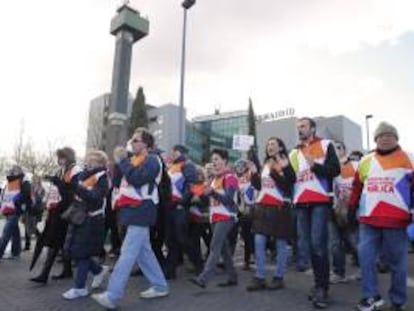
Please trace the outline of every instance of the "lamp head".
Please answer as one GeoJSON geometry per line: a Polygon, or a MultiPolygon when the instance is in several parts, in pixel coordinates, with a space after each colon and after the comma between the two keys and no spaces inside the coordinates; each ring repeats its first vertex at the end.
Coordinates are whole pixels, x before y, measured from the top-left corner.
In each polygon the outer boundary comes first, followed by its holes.
{"type": "Polygon", "coordinates": [[[196,2],[196,0],[184,0],[182,3],[182,7],[185,9],[190,9],[196,2]]]}

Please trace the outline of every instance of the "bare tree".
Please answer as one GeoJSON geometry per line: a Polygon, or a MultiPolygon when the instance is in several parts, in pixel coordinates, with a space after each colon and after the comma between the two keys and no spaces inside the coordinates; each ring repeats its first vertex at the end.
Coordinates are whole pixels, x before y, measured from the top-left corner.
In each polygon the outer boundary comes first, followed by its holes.
{"type": "Polygon", "coordinates": [[[56,159],[55,155],[56,149],[56,144],[54,143],[49,142],[48,144],[48,148],[46,152],[41,155],[39,166],[39,170],[41,173],[41,175],[51,175],[55,174],[58,170],[59,168],[56,159]]]}
{"type": "Polygon", "coordinates": [[[24,143],[25,145],[24,138],[24,122],[25,121],[21,120],[20,129],[19,128],[19,133],[16,144],[15,143],[13,158],[14,162],[18,165],[21,165],[22,158],[24,150],[24,143]]]}
{"type": "Polygon", "coordinates": [[[1,156],[0,159],[0,176],[2,179],[5,175],[6,176],[8,170],[10,166],[10,164],[7,157],[3,156],[1,156]]]}
{"type": "Polygon", "coordinates": [[[105,110],[109,108],[105,102],[103,108],[99,107],[96,103],[91,109],[89,113],[87,135],[87,140],[86,149],[99,149],[104,150],[105,144],[105,130],[108,122],[107,118],[108,112],[105,110]]]}
{"type": "Polygon", "coordinates": [[[49,141],[47,151],[41,152],[36,151],[34,146],[30,139],[26,141],[21,133],[18,141],[15,146],[14,154],[12,158],[13,162],[22,167],[26,171],[34,175],[43,175],[48,174],[48,175],[56,173],[58,169],[55,157],[55,150],[54,145],[49,141]]]}

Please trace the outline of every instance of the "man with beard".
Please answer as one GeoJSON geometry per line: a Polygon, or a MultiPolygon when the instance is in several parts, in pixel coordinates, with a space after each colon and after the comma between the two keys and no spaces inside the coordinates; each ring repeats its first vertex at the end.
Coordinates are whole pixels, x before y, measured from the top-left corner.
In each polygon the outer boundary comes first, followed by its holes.
{"type": "Polygon", "coordinates": [[[361,284],[363,297],[357,306],[357,310],[364,311],[379,310],[384,303],[379,293],[376,269],[376,260],[381,251],[390,267],[391,275],[391,283],[389,294],[391,305],[388,310],[398,311],[403,310],[407,300],[407,261],[408,245],[406,228],[413,220],[413,210],[412,206],[414,183],[414,156],[402,150],[398,143],[398,133],[396,128],[388,123],[381,121],[373,136],[378,147],[362,159],[359,164],[353,185],[351,197],[349,219],[355,221],[357,208],[359,213],[359,256],[361,272],[361,284]]]}
{"type": "Polygon", "coordinates": [[[300,142],[298,146],[291,151],[290,158],[293,167],[296,173],[296,181],[294,187],[293,199],[297,212],[297,228],[298,232],[299,248],[309,244],[312,265],[315,281],[315,285],[311,290],[309,297],[315,308],[328,308],[328,302],[329,274],[328,241],[328,225],[331,212],[333,197],[332,189],[333,185],[333,178],[340,174],[340,165],[335,150],[335,148],[331,141],[317,137],[316,134],[316,124],[314,120],[310,118],[300,118],[297,127],[300,142]]]}

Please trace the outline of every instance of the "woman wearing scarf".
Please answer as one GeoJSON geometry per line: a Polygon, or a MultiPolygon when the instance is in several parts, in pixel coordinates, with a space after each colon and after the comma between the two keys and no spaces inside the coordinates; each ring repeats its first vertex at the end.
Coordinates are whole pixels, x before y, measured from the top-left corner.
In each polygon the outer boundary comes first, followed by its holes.
{"type": "Polygon", "coordinates": [[[108,192],[107,163],[107,157],[105,153],[101,151],[90,151],[86,156],[85,162],[86,165],[85,170],[80,173],[79,180],[75,190],[75,196],[72,208],[72,216],[69,216],[69,225],[65,243],[64,250],[71,259],[75,261],[77,268],[74,281],[74,287],[62,294],[64,298],[70,300],[89,295],[86,287],[86,283],[88,272],[92,272],[94,276],[91,288],[95,289],[100,286],[109,270],[109,266],[99,266],[92,256],[98,256],[103,248],[104,240],[104,231],[105,223],[104,219],[105,203],[105,199],[108,192]],[[73,209],[79,209],[77,212],[73,209]],[[77,219],[74,218],[76,213],[77,219]]]}
{"type": "Polygon", "coordinates": [[[221,256],[223,259],[228,276],[228,280],[217,285],[222,287],[233,286],[237,285],[237,276],[232,257],[228,239],[228,234],[235,225],[237,218],[237,207],[234,199],[238,188],[237,178],[230,171],[228,167],[228,153],[226,150],[216,149],[212,151],[211,160],[213,167],[213,178],[204,191],[204,195],[209,197],[210,201],[210,221],[212,225],[213,234],[210,245],[210,252],[202,273],[198,276],[191,279],[191,282],[202,288],[205,288],[210,278],[214,275],[216,266],[221,256]]]}

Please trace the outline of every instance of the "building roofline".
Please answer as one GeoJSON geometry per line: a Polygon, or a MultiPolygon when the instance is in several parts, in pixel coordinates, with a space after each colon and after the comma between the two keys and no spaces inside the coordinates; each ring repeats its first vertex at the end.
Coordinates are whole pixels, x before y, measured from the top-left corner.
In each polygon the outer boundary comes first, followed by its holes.
{"type": "Polygon", "coordinates": [[[227,112],[216,114],[205,115],[201,116],[195,117],[190,121],[192,122],[201,122],[218,120],[223,119],[233,118],[243,116],[248,116],[248,111],[246,110],[236,110],[238,111],[227,112]]]}

